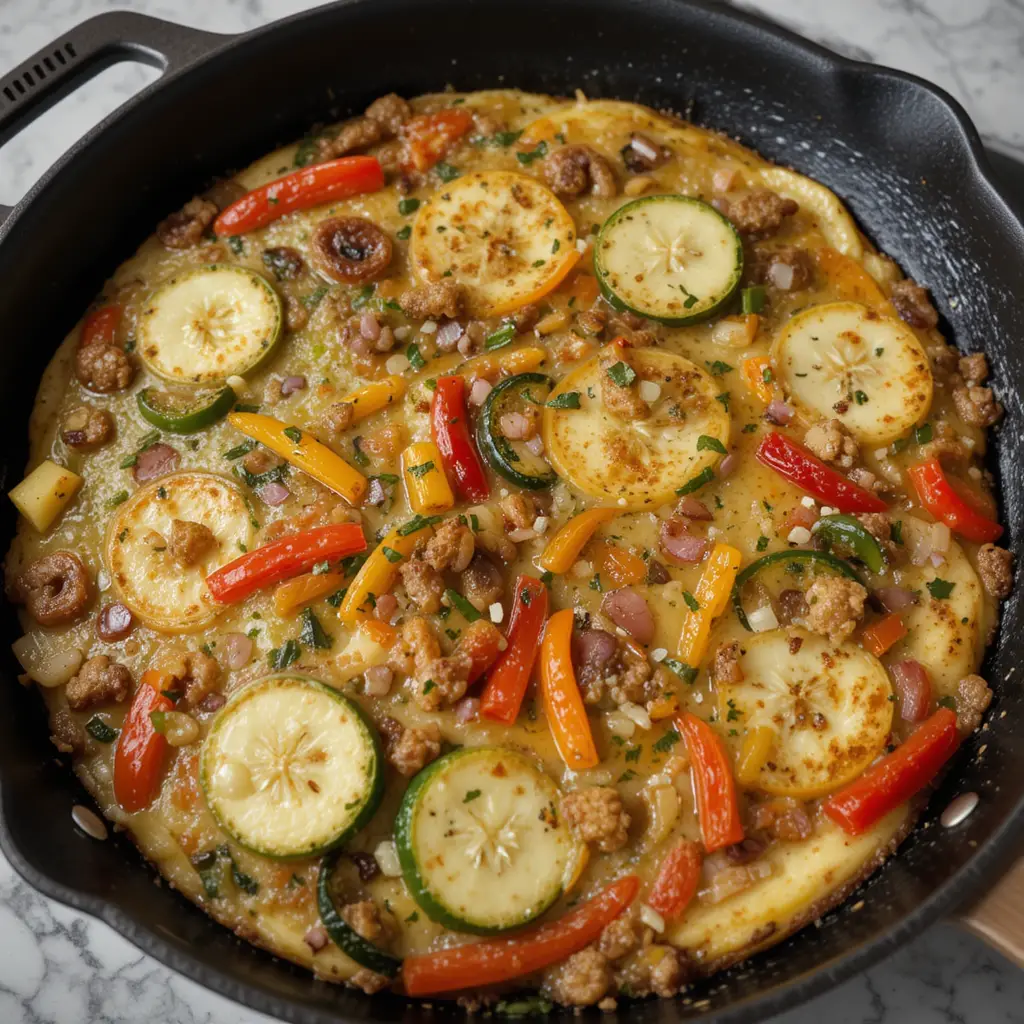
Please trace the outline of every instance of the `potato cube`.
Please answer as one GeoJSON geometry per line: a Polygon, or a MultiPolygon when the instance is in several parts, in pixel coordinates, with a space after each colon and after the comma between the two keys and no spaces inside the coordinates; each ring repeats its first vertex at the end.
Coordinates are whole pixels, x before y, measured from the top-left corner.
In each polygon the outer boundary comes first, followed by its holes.
{"type": "Polygon", "coordinates": [[[9,492],[9,497],[34,528],[42,533],[47,531],[82,485],[84,479],[68,469],[46,459],[19,484],[9,492]]]}

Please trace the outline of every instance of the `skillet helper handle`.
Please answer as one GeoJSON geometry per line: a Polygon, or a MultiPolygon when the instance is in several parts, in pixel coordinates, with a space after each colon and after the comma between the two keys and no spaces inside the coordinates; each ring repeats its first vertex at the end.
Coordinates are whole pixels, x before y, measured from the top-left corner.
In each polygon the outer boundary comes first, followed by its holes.
{"type": "MultiPolygon", "coordinates": [[[[86,20],[37,52],[0,80],[0,145],[7,142],[42,113],[105,68],[122,61],[137,61],[159,69],[165,74],[175,74],[209,53],[231,37],[204,31],[132,12],[109,12],[86,20]]],[[[9,216],[12,208],[0,205],[0,225],[9,216]]]]}
{"type": "Polygon", "coordinates": [[[986,942],[1008,959],[1024,969],[1024,857],[1021,857],[978,902],[960,912],[956,922],[986,942]]]}

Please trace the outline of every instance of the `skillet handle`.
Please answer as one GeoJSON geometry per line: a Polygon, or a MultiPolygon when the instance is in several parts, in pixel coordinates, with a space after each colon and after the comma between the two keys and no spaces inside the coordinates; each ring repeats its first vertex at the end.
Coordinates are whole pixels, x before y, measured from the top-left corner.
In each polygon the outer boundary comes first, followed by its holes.
{"type": "MultiPolygon", "coordinates": [[[[132,60],[160,69],[165,74],[176,74],[232,37],[204,31],[132,12],[108,12],[87,20],[37,52],[0,80],[0,145],[4,144],[42,113],[102,70],[118,62],[132,60]]],[[[0,225],[10,216],[12,208],[0,205],[0,225]]]]}
{"type": "Polygon", "coordinates": [[[978,902],[960,912],[957,923],[988,943],[1008,959],[1024,969],[1024,857],[1021,857],[978,902]]]}

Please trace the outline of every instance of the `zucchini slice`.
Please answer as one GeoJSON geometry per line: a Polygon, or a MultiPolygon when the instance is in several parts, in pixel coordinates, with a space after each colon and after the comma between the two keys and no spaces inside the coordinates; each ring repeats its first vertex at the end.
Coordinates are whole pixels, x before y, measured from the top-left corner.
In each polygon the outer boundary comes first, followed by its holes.
{"type": "Polygon", "coordinates": [[[466,283],[469,312],[475,316],[499,316],[535,301],[556,287],[577,261],[575,222],[553,193],[540,182],[524,174],[506,171],[490,171],[465,174],[437,193],[421,207],[414,223],[409,258],[418,275],[425,281],[439,281],[447,273],[466,283]]]}
{"type": "Polygon", "coordinates": [[[259,274],[239,266],[212,264],[170,278],[153,294],[140,314],[137,329],[139,354],[150,370],[159,376],[179,383],[202,384],[218,383],[233,375],[242,375],[254,369],[269,356],[281,334],[282,314],[280,300],[271,285],[259,274]]]}
{"type": "Polygon", "coordinates": [[[341,844],[369,821],[381,802],[384,790],[383,755],[377,733],[359,708],[339,692],[310,677],[282,673],[253,682],[235,693],[217,716],[202,746],[200,780],[208,805],[223,829],[245,848],[272,859],[300,858],[325,853],[341,844]]]}
{"type": "Polygon", "coordinates": [[[496,746],[457,749],[421,771],[408,787],[395,822],[395,838],[405,882],[415,900],[432,920],[458,931],[487,935],[518,927],[539,916],[558,898],[578,851],[573,834],[558,812],[560,791],[554,782],[522,754],[496,746]]]}
{"type": "Polygon", "coordinates": [[[900,437],[926,417],[932,402],[933,382],[928,356],[911,328],[896,318],[882,315],[856,302],[839,302],[813,306],[792,317],[778,334],[772,348],[772,360],[789,397],[797,404],[824,418],[836,417],[863,444],[881,447],[900,437]]]}
{"type": "Polygon", "coordinates": [[[557,476],[544,459],[528,450],[525,441],[509,439],[502,431],[501,420],[504,415],[524,410],[535,415],[538,407],[543,407],[555,382],[545,375],[537,373],[524,373],[507,378],[492,389],[487,396],[477,423],[477,445],[493,469],[510,482],[526,489],[537,490],[549,487],[557,480],[557,476]]]}
{"type": "Polygon", "coordinates": [[[604,222],[594,246],[594,269],[603,294],[613,306],[670,325],[679,326],[705,319],[726,304],[738,287],[743,269],[743,248],[741,238],[730,222],[710,205],[698,199],[679,195],[658,195],[636,199],[623,205],[604,222]]]}
{"type": "Polygon", "coordinates": [[[689,483],[714,477],[713,467],[730,441],[730,416],[721,402],[714,400],[721,390],[712,377],[686,358],[662,350],[638,349],[630,351],[633,368],[639,380],[659,385],[659,396],[650,403],[651,414],[644,419],[624,421],[605,409],[601,396],[602,369],[599,355],[562,378],[543,410],[543,436],[546,454],[557,474],[588,494],[633,509],[649,508],[673,499],[675,491],[689,483]],[[575,393],[572,405],[562,403],[575,393]]]}
{"type": "Polygon", "coordinates": [[[251,517],[241,490],[225,479],[212,473],[186,472],[165,476],[142,488],[118,508],[108,528],[105,563],[121,600],[149,627],[167,633],[194,632],[215,618],[225,609],[214,601],[205,584],[205,577],[252,545],[253,529],[251,517]],[[174,520],[197,522],[211,529],[217,542],[195,563],[184,568],[173,559],[169,544],[174,520]]]}
{"type": "Polygon", "coordinates": [[[338,854],[334,853],[326,856],[320,866],[317,888],[318,911],[323,925],[332,941],[351,959],[362,967],[389,978],[397,975],[402,965],[402,960],[385,952],[363,938],[351,928],[338,911],[331,892],[331,878],[338,854]]]}
{"type": "Polygon", "coordinates": [[[765,725],[775,733],[772,749],[757,777],[755,788],[776,795],[808,800],[833,791],[860,774],[885,748],[893,716],[892,691],[886,670],[876,658],[852,643],[835,645],[819,635],[795,628],[764,633],[744,642],[740,662],[741,682],[717,682],[720,721],[730,722],[737,735],[727,740],[739,752],[746,732],[765,725]]]}
{"type": "Polygon", "coordinates": [[[226,385],[219,389],[187,389],[183,388],[161,389],[150,387],[143,388],[137,395],[138,406],[142,417],[161,430],[181,434],[195,433],[217,422],[231,410],[236,400],[235,392],[226,385]]]}

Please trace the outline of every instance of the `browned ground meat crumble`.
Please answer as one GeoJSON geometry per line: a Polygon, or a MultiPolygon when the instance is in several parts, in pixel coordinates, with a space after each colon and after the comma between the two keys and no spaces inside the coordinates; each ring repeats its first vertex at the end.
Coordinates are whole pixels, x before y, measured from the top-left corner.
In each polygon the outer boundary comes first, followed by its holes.
{"type": "Polygon", "coordinates": [[[1013,553],[994,544],[988,543],[982,545],[977,554],[977,567],[979,576],[987,593],[997,600],[1003,600],[1008,596],[1012,588],[1013,580],[1012,570],[1014,558],[1013,553]]]}
{"type": "Polygon", "coordinates": [[[158,225],[156,230],[157,236],[164,246],[171,249],[183,249],[192,247],[199,243],[217,216],[219,210],[216,204],[202,197],[194,197],[179,211],[171,215],[158,225]]]}
{"type": "Polygon", "coordinates": [[[594,844],[603,852],[613,852],[627,844],[630,815],[624,810],[620,794],[614,787],[594,786],[568,793],[562,798],[562,814],[585,842],[594,844]]]}
{"type": "Polygon", "coordinates": [[[852,580],[833,577],[820,577],[813,582],[806,592],[807,607],[806,622],[808,628],[828,637],[832,643],[839,644],[850,637],[864,616],[864,605],[868,591],[860,584],[852,580]]]}
{"type": "Polygon", "coordinates": [[[619,192],[615,175],[608,161],[589,146],[583,145],[567,145],[555,150],[546,157],[543,166],[544,176],[549,186],[556,194],[575,197],[589,191],[596,196],[613,197],[619,192]]]}
{"type": "Polygon", "coordinates": [[[72,710],[81,711],[98,704],[118,703],[127,699],[131,692],[133,682],[131,673],[127,667],[111,660],[108,655],[97,655],[84,663],[78,673],[68,681],[65,690],[68,703],[72,710]]]}
{"type": "Polygon", "coordinates": [[[843,469],[851,469],[859,456],[859,448],[857,443],[839,420],[834,418],[812,426],[807,431],[804,438],[804,444],[810,451],[825,462],[832,463],[843,469]]]}
{"type": "Polygon", "coordinates": [[[989,708],[993,694],[986,681],[978,674],[971,674],[959,681],[956,700],[957,724],[962,733],[972,732],[980,726],[983,714],[989,708]]]}
{"type": "Polygon", "coordinates": [[[934,328],[938,322],[938,315],[930,300],[927,291],[911,279],[904,279],[893,285],[890,298],[899,316],[911,326],[923,329],[934,328]]]}
{"type": "Polygon", "coordinates": [[[85,451],[95,449],[109,442],[114,437],[114,421],[110,412],[87,405],[83,405],[72,411],[64,422],[61,438],[64,443],[70,447],[85,451]]]}
{"type": "Polygon", "coordinates": [[[794,215],[799,209],[798,204],[791,199],[780,196],[776,193],[765,189],[751,191],[747,195],[729,202],[727,216],[741,233],[753,238],[765,238],[778,232],[786,218],[794,215]]]}
{"type": "Polygon", "coordinates": [[[172,523],[168,544],[169,552],[176,563],[183,568],[188,568],[196,564],[207,554],[218,546],[216,537],[211,529],[204,524],[186,520],[174,519],[172,523]]]}

